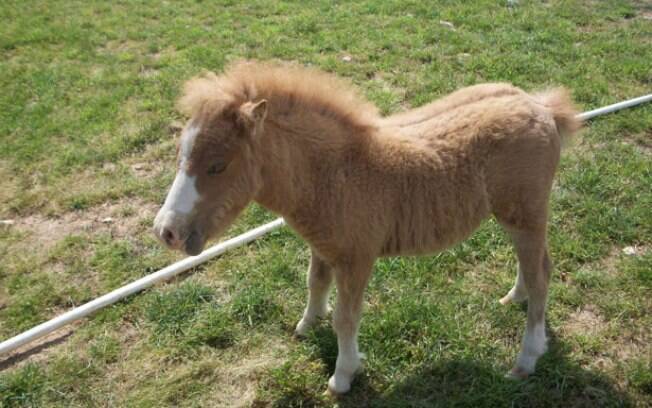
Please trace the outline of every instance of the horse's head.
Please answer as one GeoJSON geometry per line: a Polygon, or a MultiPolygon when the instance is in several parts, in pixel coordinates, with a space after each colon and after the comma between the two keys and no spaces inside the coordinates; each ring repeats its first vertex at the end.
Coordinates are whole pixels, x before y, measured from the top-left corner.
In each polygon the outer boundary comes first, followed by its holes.
{"type": "Polygon", "coordinates": [[[267,101],[261,100],[254,102],[209,104],[205,103],[197,108],[183,130],[177,149],[177,173],[167,197],[154,222],[154,234],[170,248],[182,250],[189,255],[200,254],[208,238],[222,233],[254,197],[261,185],[260,176],[260,166],[254,158],[253,152],[267,112],[267,101]]]}

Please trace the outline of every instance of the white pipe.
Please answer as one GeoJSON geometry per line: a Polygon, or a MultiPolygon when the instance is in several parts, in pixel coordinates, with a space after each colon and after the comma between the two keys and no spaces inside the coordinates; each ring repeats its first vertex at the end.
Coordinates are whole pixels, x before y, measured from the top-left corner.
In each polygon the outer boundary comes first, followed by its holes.
{"type": "Polygon", "coordinates": [[[215,245],[196,256],[185,258],[154,273],[113,291],[83,305],[73,309],[51,320],[41,324],[21,334],[0,343],[0,355],[7,353],[31,341],[41,337],[59,328],[83,317],[97,310],[112,304],[127,296],[140,291],[157,283],[171,278],[176,275],[206,261],[231,249],[245,244],[263,235],[284,225],[284,220],[280,218],[274,221],[258,227],[236,237],[215,245]]]}
{"type": "Polygon", "coordinates": [[[582,120],[588,120],[594,117],[617,111],[623,109],[627,108],[647,102],[652,101],[652,94],[648,94],[637,98],[635,98],[607,106],[593,110],[577,115],[578,118],[582,120]]]}
{"type": "MultiPolygon", "coordinates": [[[[263,235],[284,225],[284,220],[280,218],[274,221],[251,230],[236,237],[215,245],[196,256],[186,258],[132,283],[115,290],[103,296],[67,312],[51,320],[41,324],[21,334],[0,343],[0,355],[11,352],[22,345],[41,337],[65,325],[88,315],[97,310],[117,302],[123,298],[172,277],[231,249],[247,243],[263,235]]],[[[652,94],[636,98],[579,114],[577,117],[582,120],[587,120],[597,116],[613,112],[647,102],[652,100],[652,94]]]]}

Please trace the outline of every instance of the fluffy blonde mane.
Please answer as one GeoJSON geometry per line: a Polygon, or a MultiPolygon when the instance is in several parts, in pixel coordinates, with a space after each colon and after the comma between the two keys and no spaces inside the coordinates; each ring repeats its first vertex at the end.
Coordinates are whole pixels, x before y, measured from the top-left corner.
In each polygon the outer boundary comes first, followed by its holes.
{"type": "Polygon", "coordinates": [[[307,111],[342,121],[355,127],[365,127],[374,125],[379,118],[377,108],[361,96],[354,85],[333,75],[313,69],[289,64],[252,61],[239,61],[228,65],[222,74],[207,73],[189,80],[184,86],[182,95],[178,102],[179,111],[191,117],[201,109],[219,109],[227,105],[267,99],[270,105],[270,117],[288,115],[298,111],[307,111]]]}

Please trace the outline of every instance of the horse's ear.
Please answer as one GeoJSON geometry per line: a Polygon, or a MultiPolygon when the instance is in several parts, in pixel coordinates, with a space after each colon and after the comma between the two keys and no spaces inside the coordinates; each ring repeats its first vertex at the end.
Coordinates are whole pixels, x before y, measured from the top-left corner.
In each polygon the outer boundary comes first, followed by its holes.
{"type": "Polygon", "coordinates": [[[266,117],[268,104],[266,100],[263,99],[257,102],[247,102],[241,105],[240,109],[240,114],[248,121],[256,125],[260,125],[266,117]]]}

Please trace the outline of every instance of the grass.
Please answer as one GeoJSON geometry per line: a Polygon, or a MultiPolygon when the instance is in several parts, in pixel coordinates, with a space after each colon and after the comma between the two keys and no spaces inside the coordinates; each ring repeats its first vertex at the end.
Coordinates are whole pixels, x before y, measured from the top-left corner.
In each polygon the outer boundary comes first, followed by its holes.
{"type": "MultiPolygon", "coordinates": [[[[342,2],[311,1],[189,2],[7,1],[0,7],[0,219],[15,219],[14,226],[0,226],[0,339],[8,337],[170,263],[179,256],[162,249],[150,235],[149,224],[173,176],[174,136],[181,118],[173,107],[182,80],[205,70],[217,70],[236,58],[282,59],[311,64],[352,79],[386,114],[422,104],[464,85],[488,81],[508,81],[528,89],[564,84],[586,110],[650,92],[652,81],[652,9],[642,1],[583,2],[578,0],[535,2],[382,1],[342,2]]],[[[514,280],[515,262],[509,242],[493,221],[487,222],[472,238],[443,253],[421,258],[391,258],[378,262],[367,295],[360,337],[367,367],[338,406],[648,406],[652,404],[652,107],[648,105],[594,120],[563,158],[551,205],[550,245],[555,265],[548,318],[550,350],[540,362],[537,374],[523,383],[502,378],[517,352],[525,318],[524,308],[496,304],[514,280]],[[636,255],[624,255],[624,247],[635,247],[636,255]]],[[[301,239],[285,228],[197,268],[195,272],[104,309],[37,351],[0,362],[0,406],[332,406],[322,392],[335,364],[337,344],[329,323],[324,321],[302,342],[291,337],[305,301],[304,276],[310,254],[301,239]]],[[[252,205],[228,234],[232,235],[272,219],[273,215],[252,205]]]]}

